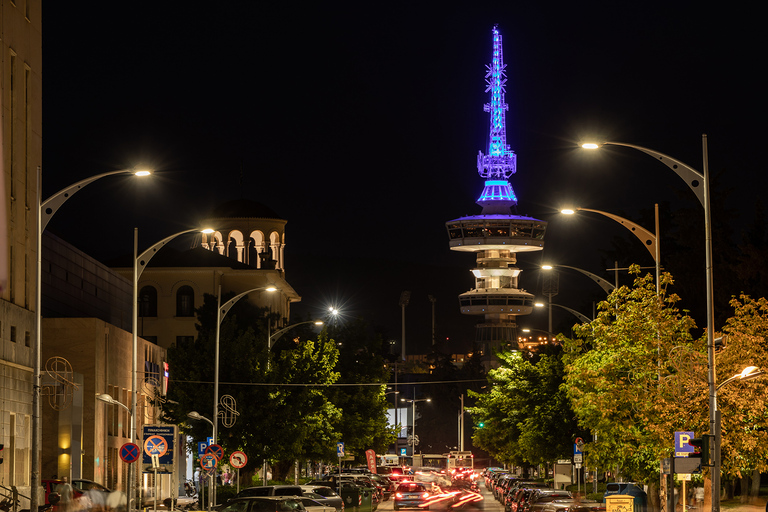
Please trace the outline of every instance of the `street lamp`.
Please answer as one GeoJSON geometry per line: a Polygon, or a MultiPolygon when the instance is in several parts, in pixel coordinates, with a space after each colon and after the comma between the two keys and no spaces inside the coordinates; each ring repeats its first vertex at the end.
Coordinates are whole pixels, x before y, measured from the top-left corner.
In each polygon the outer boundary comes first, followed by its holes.
{"type": "Polygon", "coordinates": [[[415,448],[417,441],[415,431],[416,416],[415,415],[415,406],[417,402],[431,402],[431,398],[421,399],[415,399],[415,391],[414,389],[414,398],[412,399],[401,398],[401,402],[412,403],[412,429],[411,433],[412,439],[412,456],[415,455],[415,448]]]}
{"type": "MultiPolygon", "coordinates": [[[[164,246],[172,240],[181,235],[199,231],[207,234],[215,232],[210,228],[201,229],[195,228],[182,231],[167,237],[156,243],[138,256],[138,228],[134,228],[133,276],[132,331],[132,378],[130,439],[132,443],[136,443],[136,413],[138,389],[137,377],[138,337],[138,285],[140,277],[152,257],[164,246]]],[[[131,504],[135,502],[134,477],[131,464],[128,469],[128,479],[129,483],[128,494],[128,511],[133,510],[131,504]]]]}
{"type": "MultiPolygon", "coordinates": [[[[588,323],[592,321],[585,315],[571,308],[561,305],[549,302],[550,310],[550,314],[552,306],[558,307],[562,309],[567,311],[576,317],[580,321],[584,323],[588,323]]],[[[544,304],[541,302],[537,302],[533,304],[536,307],[544,307],[544,304]]]]}
{"type": "Polygon", "coordinates": [[[40,452],[42,441],[41,416],[41,382],[42,348],[42,313],[41,309],[42,293],[42,234],[51,218],[66,201],[85,186],[103,177],[121,174],[131,174],[141,177],[150,175],[152,171],[145,169],[124,169],[95,175],[75,183],[57,192],[44,201],[42,199],[42,172],[38,167],[37,182],[36,243],[37,261],[36,272],[35,333],[35,344],[33,352],[32,409],[31,472],[31,483],[30,510],[37,510],[39,506],[38,491],[41,485],[40,470],[40,452]]]}
{"type": "Polygon", "coordinates": [[[595,274],[579,268],[565,265],[557,265],[545,264],[540,267],[544,270],[551,270],[555,268],[566,268],[577,271],[590,278],[603,289],[605,293],[610,294],[615,288],[615,286],[606,280],[599,276],[595,274]]]}
{"type": "Polygon", "coordinates": [[[308,324],[313,324],[317,326],[320,326],[324,324],[324,322],[320,320],[310,320],[296,323],[283,328],[273,333],[270,333],[268,339],[268,350],[272,350],[273,342],[275,341],[286,332],[298,326],[308,324]]]}
{"type": "MultiPolygon", "coordinates": [[[[214,444],[215,442],[215,438],[216,426],[214,422],[195,411],[190,411],[187,415],[190,419],[207,422],[212,426],[214,434],[214,444]]],[[[213,471],[209,476],[208,508],[208,512],[210,512],[213,506],[213,484],[214,480],[213,475],[213,471]]],[[[202,488],[202,481],[201,483],[201,490],[202,488]]]]}
{"type": "Polygon", "coordinates": [[[754,379],[766,373],[762,371],[757,367],[753,366],[749,366],[744,369],[741,373],[736,374],[731,377],[727,379],[717,386],[716,391],[719,391],[722,387],[731,382],[735,380],[746,381],[754,379]]]}
{"type": "Polygon", "coordinates": [[[660,251],[659,228],[659,219],[658,204],[655,204],[655,235],[641,226],[627,219],[617,215],[599,210],[584,208],[569,208],[561,210],[561,214],[572,215],[577,211],[586,211],[599,214],[607,217],[617,222],[623,226],[636,236],[646,247],[655,261],[656,269],[656,287],[658,292],[660,288],[660,251]]]}
{"type": "MultiPolygon", "coordinates": [[[[710,183],[708,163],[707,135],[702,133],[702,149],[703,173],[680,161],[660,152],[636,145],[617,142],[604,142],[603,145],[614,145],[628,147],[645,153],[665,164],[677,174],[689,187],[696,195],[703,207],[705,219],[705,260],[707,315],[707,347],[710,433],[715,435],[715,446],[714,465],[712,473],[712,512],[720,512],[720,445],[719,432],[715,432],[717,407],[716,400],[716,383],[714,333],[712,247],[711,210],[710,205],[710,183]]],[[[596,149],[601,146],[594,143],[581,144],[584,149],[596,149]]]]}

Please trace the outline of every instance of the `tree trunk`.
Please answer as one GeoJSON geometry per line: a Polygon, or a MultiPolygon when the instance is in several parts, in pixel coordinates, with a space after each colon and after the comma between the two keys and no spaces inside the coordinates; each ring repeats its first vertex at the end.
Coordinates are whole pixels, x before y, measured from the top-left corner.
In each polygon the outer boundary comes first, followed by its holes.
{"type": "Polygon", "coordinates": [[[653,481],[648,483],[648,512],[660,512],[660,500],[659,483],[653,481]]]}
{"type": "Polygon", "coordinates": [[[712,484],[711,477],[707,476],[704,480],[704,485],[705,493],[704,497],[703,510],[712,510],[712,484]]]}
{"type": "Polygon", "coordinates": [[[749,477],[746,473],[742,473],[739,484],[740,484],[740,503],[747,503],[749,499],[749,491],[750,487],[749,482],[749,477]]]}
{"type": "Polygon", "coordinates": [[[280,482],[285,482],[289,473],[293,468],[294,464],[294,460],[281,460],[272,466],[273,470],[273,480],[276,480],[280,482]]]}
{"type": "Polygon", "coordinates": [[[751,480],[751,485],[749,494],[750,498],[749,502],[752,504],[756,504],[759,502],[758,497],[760,488],[760,484],[761,476],[759,470],[753,470],[751,480]]]}

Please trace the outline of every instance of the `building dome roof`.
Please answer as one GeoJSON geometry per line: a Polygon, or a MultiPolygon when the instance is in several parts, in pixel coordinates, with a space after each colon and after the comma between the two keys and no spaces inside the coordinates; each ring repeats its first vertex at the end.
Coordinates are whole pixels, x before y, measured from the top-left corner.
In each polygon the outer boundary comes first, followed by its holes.
{"type": "Polygon", "coordinates": [[[261,218],[282,219],[278,214],[264,204],[258,202],[245,199],[238,199],[225,202],[215,207],[208,215],[209,218],[261,218]]]}

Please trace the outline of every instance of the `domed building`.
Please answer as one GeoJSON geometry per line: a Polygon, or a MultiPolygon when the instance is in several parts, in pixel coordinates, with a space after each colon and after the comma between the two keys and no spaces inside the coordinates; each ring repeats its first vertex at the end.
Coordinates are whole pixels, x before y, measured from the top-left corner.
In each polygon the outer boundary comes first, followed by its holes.
{"type": "MultiPolygon", "coordinates": [[[[248,294],[248,301],[259,307],[266,307],[281,316],[281,323],[272,327],[279,328],[288,323],[291,303],[298,302],[302,299],[285,279],[285,226],[287,222],[264,204],[243,199],[224,202],[208,214],[200,225],[215,228],[215,233],[200,235],[200,244],[184,252],[166,246],[154,256],[142,273],[139,282],[138,335],[166,349],[176,342],[192,339],[197,335],[195,311],[202,303],[204,294],[217,295],[220,285],[222,296],[231,293],[237,294],[253,289],[261,289],[248,294]],[[278,288],[273,292],[266,291],[268,287],[278,288]]],[[[132,280],[132,267],[114,267],[114,271],[132,280]]]]}

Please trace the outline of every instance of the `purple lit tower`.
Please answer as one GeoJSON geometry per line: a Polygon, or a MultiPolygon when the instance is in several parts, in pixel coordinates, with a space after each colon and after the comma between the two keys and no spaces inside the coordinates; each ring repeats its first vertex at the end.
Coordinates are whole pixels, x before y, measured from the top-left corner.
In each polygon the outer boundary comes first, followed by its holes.
{"type": "Polygon", "coordinates": [[[475,278],[475,288],[459,295],[460,309],[463,314],[483,316],[476,327],[476,347],[486,368],[496,367],[493,351],[500,348],[517,348],[518,339],[516,317],[529,314],[533,308],[533,295],[517,287],[521,270],[515,267],[518,252],[542,251],[547,223],[533,218],[511,214],[511,208],[517,205],[517,199],[508,180],[516,171],[516,156],[507,144],[506,138],[505,67],[502,52],[502,39],[497,27],[493,27],[493,57],[486,76],[486,92],[490,92],[490,103],[484,105],[485,111],[490,113],[490,129],[488,154],[478,153],[478,172],[485,181],[483,192],[477,202],[483,209],[480,215],[459,218],[446,223],[450,250],[476,253],[476,266],[471,270],[475,278]]]}

